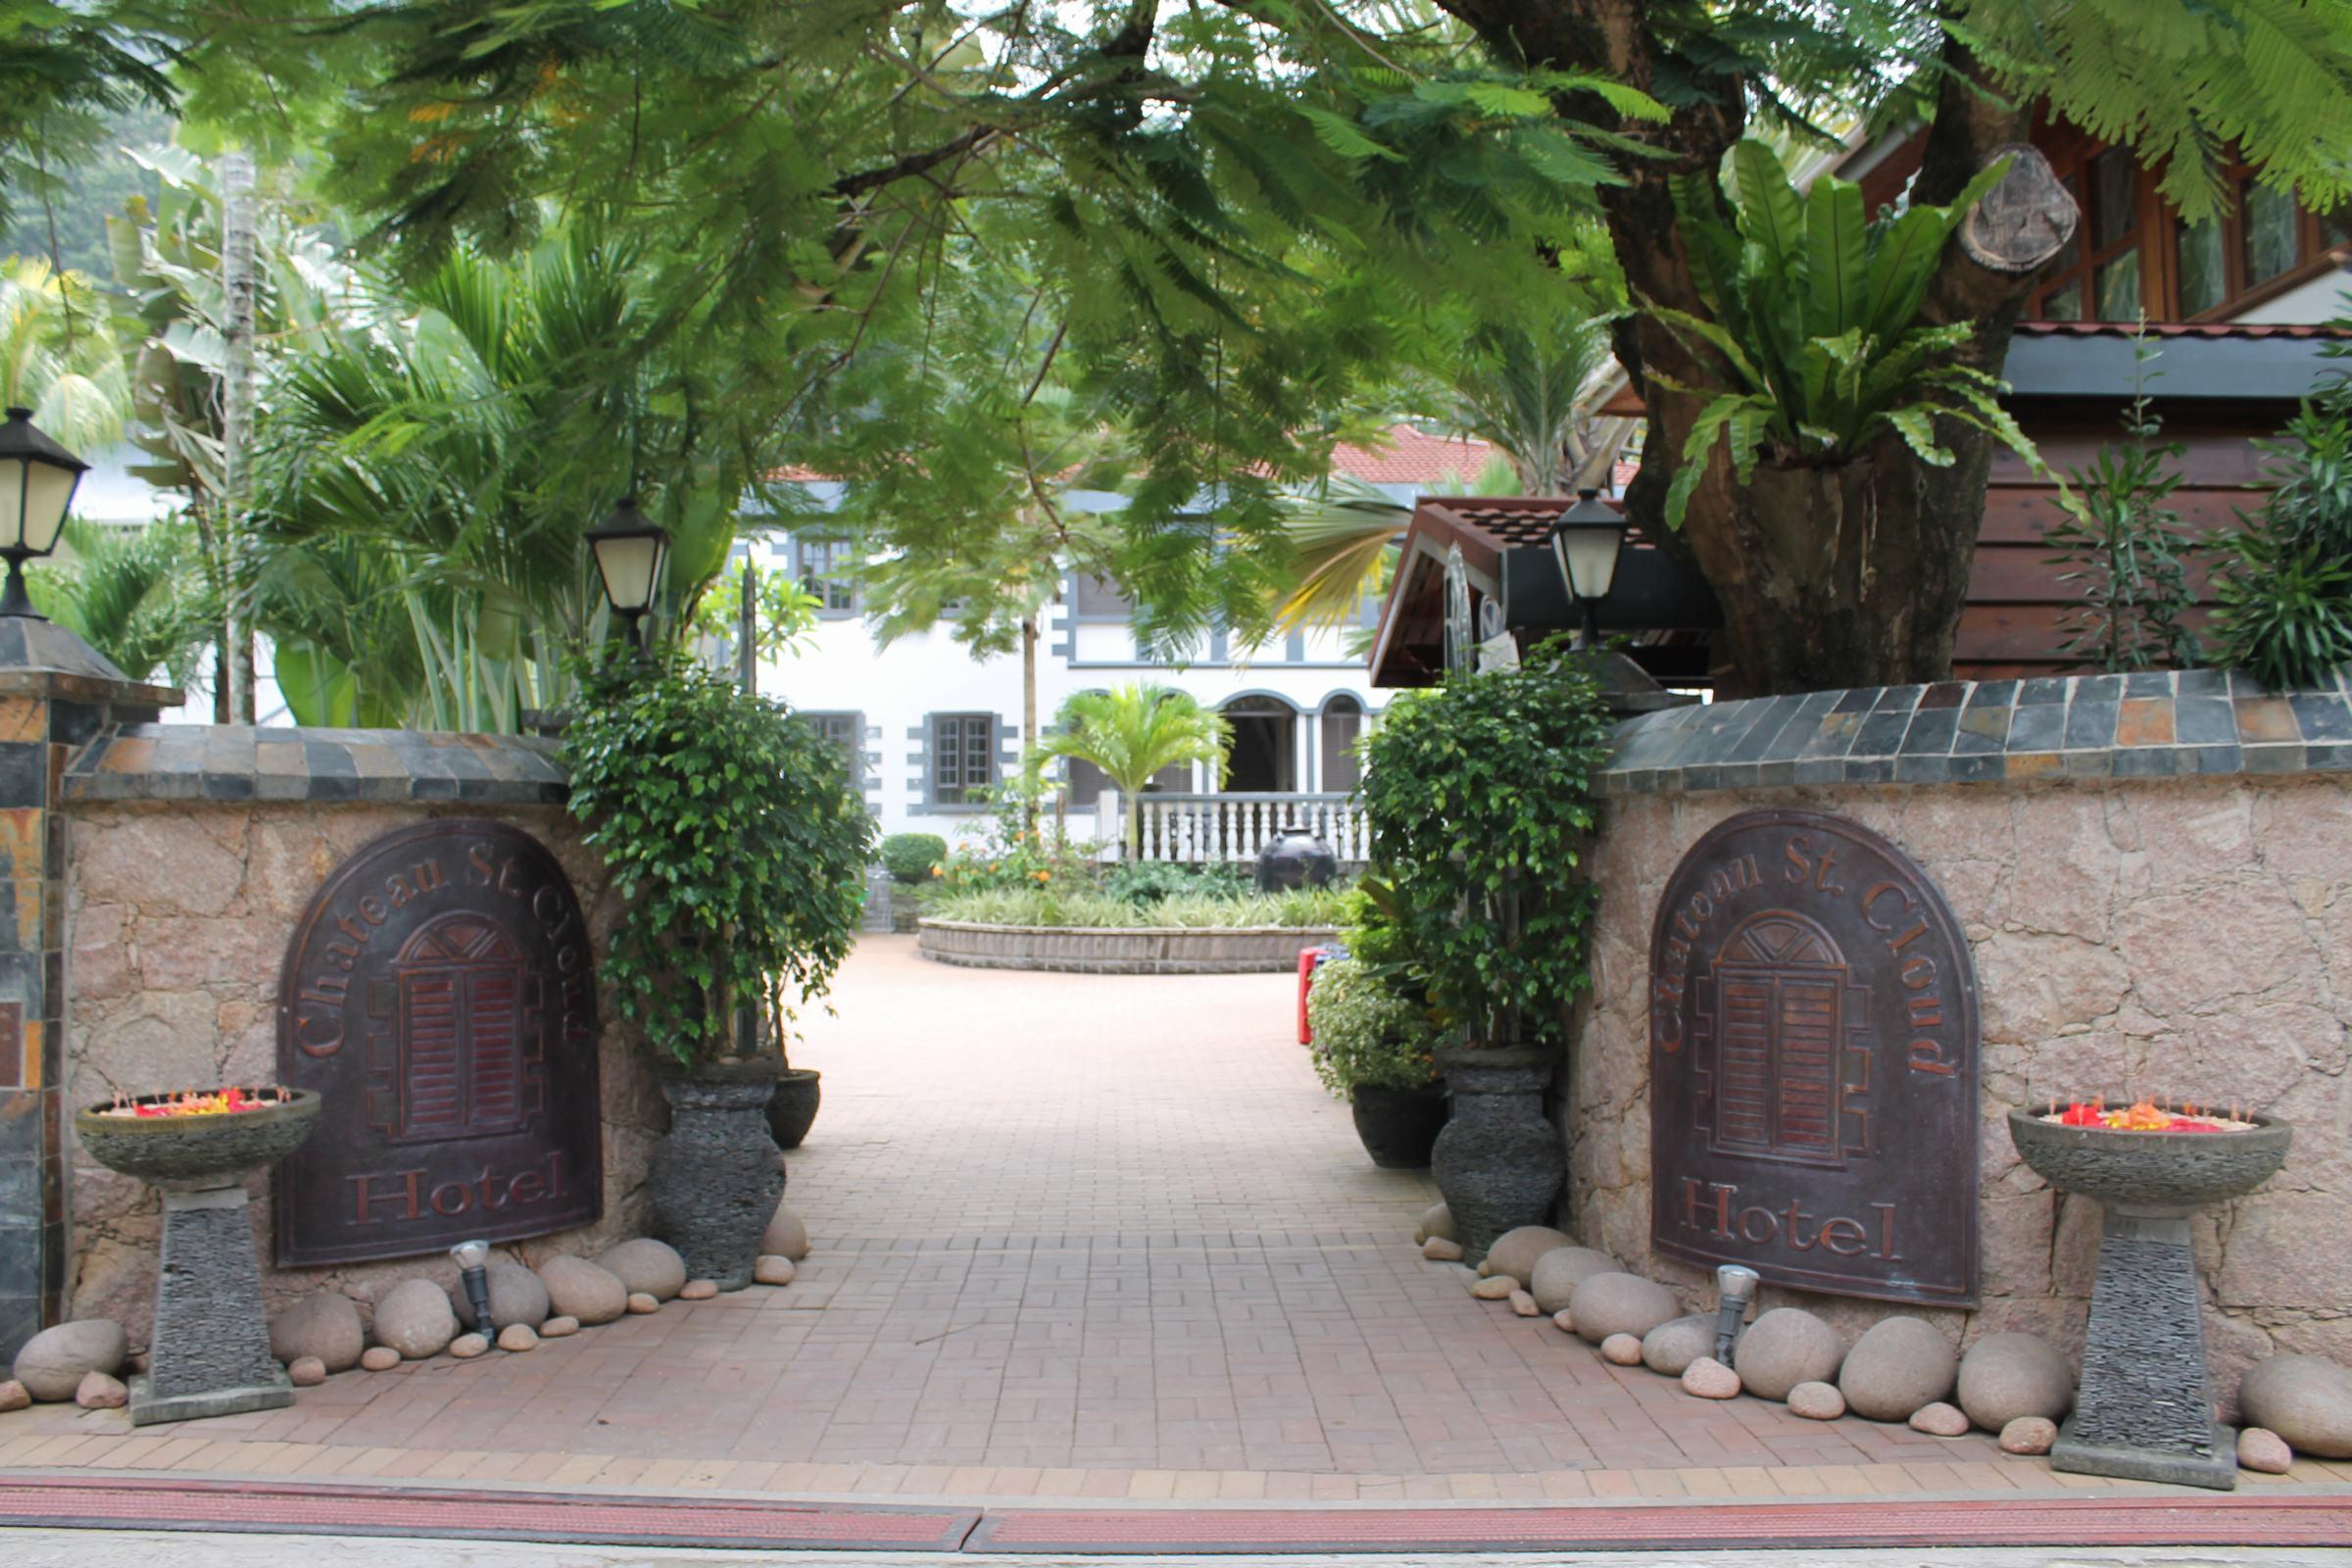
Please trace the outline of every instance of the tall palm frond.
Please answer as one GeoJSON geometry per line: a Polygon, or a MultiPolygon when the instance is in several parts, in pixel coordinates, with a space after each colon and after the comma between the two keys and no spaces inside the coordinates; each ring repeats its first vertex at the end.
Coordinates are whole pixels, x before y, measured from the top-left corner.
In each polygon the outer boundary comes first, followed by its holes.
{"type": "Polygon", "coordinates": [[[41,430],[69,448],[86,452],[120,441],[130,410],[130,382],[113,327],[95,286],[78,272],[58,272],[40,258],[18,258],[0,272],[0,397],[6,407],[28,407],[41,430]]]}
{"type": "Polygon", "coordinates": [[[1073,758],[1093,763],[1120,791],[1127,804],[1127,851],[1131,856],[1140,838],[1140,795],[1158,771],[1179,762],[1209,762],[1221,783],[1231,733],[1229,722],[1187,693],[1146,682],[1110,691],[1073,694],[1061,707],[1053,732],[1042,738],[1032,754],[1032,768],[1044,757],[1073,758]]]}
{"type": "Polygon", "coordinates": [[[61,556],[27,583],[40,611],[75,633],[133,680],[146,681],[160,672],[171,684],[184,686],[198,665],[219,612],[199,564],[196,532],[181,514],[132,529],[71,519],[65,528],[61,556]]]}
{"type": "Polygon", "coordinates": [[[1516,323],[1485,326],[1473,335],[1452,386],[1459,400],[1457,419],[1466,432],[1493,443],[1507,457],[1516,472],[1521,495],[1565,495],[1588,453],[1584,427],[1595,379],[1611,361],[1607,318],[1592,318],[1552,330],[1534,330],[1516,323]]]}

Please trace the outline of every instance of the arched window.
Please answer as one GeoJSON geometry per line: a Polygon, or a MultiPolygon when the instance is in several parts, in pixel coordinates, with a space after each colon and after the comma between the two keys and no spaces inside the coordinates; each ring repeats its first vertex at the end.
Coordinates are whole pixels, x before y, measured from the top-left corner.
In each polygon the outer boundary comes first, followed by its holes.
{"type": "Polygon", "coordinates": [[[1326,792],[1351,792],[1361,780],[1361,767],[1354,749],[1363,729],[1364,710],[1358,698],[1344,694],[1332,697],[1321,710],[1319,729],[1320,789],[1326,792]]]}

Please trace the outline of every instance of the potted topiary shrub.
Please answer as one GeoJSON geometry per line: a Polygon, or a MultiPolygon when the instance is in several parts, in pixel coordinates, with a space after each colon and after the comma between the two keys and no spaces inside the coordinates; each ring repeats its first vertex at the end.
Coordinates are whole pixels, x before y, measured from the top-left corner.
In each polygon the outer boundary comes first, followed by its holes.
{"type": "Polygon", "coordinates": [[[904,934],[915,931],[923,910],[924,901],[937,873],[950,855],[946,839],[935,834],[902,833],[886,837],[880,842],[880,861],[894,884],[891,907],[893,930],[904,934]]]}
{"type": "Polygon", "coordinates": [[[1376,1166],[1396,1169],[1424,1168],[1446,1115],[1446,1098],[1433,1055],[1439,1037],[1423,1011],[1392,989],[1361,960],[1349,956],[1324,964],[1317,972],[1307,1002],[1317,1075],[1334,1095],[1348,1102],[1358,1136],[1376,1166]]]}
{"type": "Polygon", "coordinates": [[[622,900],[603,970],[619,1017],[637,1028],[656,1056],[674,1123],[656,1151],[649,1179],[657,1231],[685,1256],[690,1273],[733,1290],[749,1283],[759,1245],[784,1188],[783,1161],[766,1117],[779,1084],[794,1075],[782,1049],[797,1003],[822,995],[855,939],[873,828],[860,799],[847,786],[838,752],[775,701],[758,697],[693,662],[676,656],[612,662],[582,673],[582,704],[565,736],[573,813],[586,825],[622,900]]]}
{"type": "Polygon", "coordinates": [[[1508,1228],[1545,1222],[1566,1171],[1562,1139],[1544,1117],[1542,1097],[1558,1063],[1575,998],[1590,984],[1586,935],[1597,893],[1579,873],[1585,838],[1594,822],[1590,776],[1606,757],[1611,725],[1590,659],[1547,645],[1531,653],[1520,667],[1453,677],[1442,688],[1399,695],[1365,747],[1364,802],[1371,825],[1370,863],[1396,945],[1403,992],[1425,1000],[1449,1038],[1437,1056],[1451,1095],[1450,1116],[1433,1151],[1432,1170],[1473,1262],[1508,1228]]]}

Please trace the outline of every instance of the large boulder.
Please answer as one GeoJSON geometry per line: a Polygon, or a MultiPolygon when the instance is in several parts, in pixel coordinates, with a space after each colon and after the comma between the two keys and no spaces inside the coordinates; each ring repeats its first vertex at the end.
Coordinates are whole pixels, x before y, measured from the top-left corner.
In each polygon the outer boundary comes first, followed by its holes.
{"type": "Polygon", "coordinates": [[[1693,1314],[1672,1319],[1653,1328],[1642,1340],[1642,1361],[1651,1371],[1679,1378],[1694,1360],[1715,1355],[1716,1324],[1713,1315],[1693,1314]]]}
{"type": "Polygon", "coordinates": [[[797,1263],[806,1259],[810,1249],[806,1226],[800,1217],[790,1208],[779,1205],[764,1233],[760,1250],[761,1254],[783,1256],[797,1263]]]}
{"type": "Polygon", "coordinates": [[[612,1322],[624,1314],[628,1289],[619,1278],[601,1266],[576,1256],[559,1255],[546,1260],[537,1271],[548,1296],[551,1315],[572,1317],[579,1325],[598,1325],[612,1322]]]}
{"type": "Polygon", "coordinates": [[[367,1347],[366,1327],[356,1302],[337,1292],[321,1291],[302,1298],[279,1313],[270,1324],[270,1353],[286,1365],[307,1357],[318,1358],[326,1372],[341,1372],[357,1366],[367,1347]]]}
{"type": "MultiPolygon", "coordinates": [[[[485,1266],[491,1317],[500,1328],[518,1323],[535,1329],[551,1315],[550,1294],[540,1277],[525,1265],[504,1258],[494,1258],[485,1266]]],[[[448,1288],[451,1304],[459,1320],[468,1329],[476,1327],[473,1308],[462,1279],[448,1288]]]]}
{"type": "Polygon", "coordinates": [[[2352,1371],[2320,1356],[2287,1353],[2260,1361],[2246,1372],[2240,1385],[2239,1404],[2245,1426],[2270,1430],[2299,1453],[2329,1459],[2352,1458],[2352,1371]]]}
{"type": "Polygon", "coordinates": [[[1417,1245],[1435,1238],[1456,1240],[1454,1224],[1449,1207],[1445,1203],[1441,1202],[1426,1209],[1417,1227],[1414,1239],[1417,1245]]]}
{"type": "Polygon", "coordinates": [[[1571,1246],[1554,1248],[1540,1256],[1527,1280],[1529,1289],[1543,1312],[1554,1313],[1568,1306],[1577,1287],[1594,1275],[1622,1271],[1622,1266],[1606,1254],[1588,1248],[1571,1246]]]}
{"type": "Polygon", "coordinates": [[[1799,1308],[1781,1307],[1763,1313],[1739,1337],[1733,1363],[1745,1392],[1781,1402],[1798,1383],[1835,1381],[1844,1356],[1844,1344],[1836,1331],[1816,1315],[1799,1308]]]}
{"type": "Polygon", "coordinates": [[[128,1355],[127,1337],[122,1325],[114,1320],[93,1318],[67,1322],[39,1332],[22,1347],[13,1363],[13,1376],[36,1401],[57,1402],[73,1400],[86,1376],[93,1372],[112,1374],[121,1369],[128,1355]]]}
{"type": "Polygon", "coordinates": [[[1544,1226],[1520,1226],[1504,1233],[1494,1243],[1479,1270],[1482,1275],[1506,1275],[1522,1281],[1529,1280],[1539,1259],[1552,1250],[1573,1245],[1573,1239],[1558,1230],[1544,1226]]]}
{"type": "Polygon", "coordinates": [[[402,1281],[377,1300],[374,1315],[374,1337],[379,1344],[399,1351],[404,1358],[414,1360],[429,1358],[447,1348],[458,1334],[459,1324],[447,1294],[430,1280],[418,1278],[402,1281]]]}
{"type": "Polygon", "coordinates": [[[1924,1406],[1946,1399],[1952,1391],[1958,1364],[1958,1350],[1935,1326],[1917,1317],[1898,1315],[1883,1319],[1863,1333],[1845,1358],[1837,1383],[1850,1413],[1883,1422],[1906,1421],[1924,1406]]]}
{"type": "Polygon", "coordinates": [[[1680,1303],[1668,1289],[1635,1274],[1619,1272],[1592,1275],[1574,1290],[1568,1307],[1576,1334],[1595,1346],[1614,1334],[1627,1334],[1639,1339],[1681,1313],[1680,1303]]]}
{"type": "Polygon", "coordinates": [[[1983,1337],[1961,1358],[1957,1375],[1957,1403],[1976,1425],[1996,1434],[2020,1417],[2033,1416],[2055,1421],[2073,1406],[2074,1381],[2065,1356],[2047,1341],[2029,1333],[2001,1333],[1983,1337]]]}
{"type": "Polygon", "coordinates": [[[597,1257],[596,1263],[621,1280],[628,1293],[650,1295],[659,1302],[675,1298],[687,1280],[686,1265],[678,1252],[666,1244],[649,1237],[622,1242],[597,1257]]]}

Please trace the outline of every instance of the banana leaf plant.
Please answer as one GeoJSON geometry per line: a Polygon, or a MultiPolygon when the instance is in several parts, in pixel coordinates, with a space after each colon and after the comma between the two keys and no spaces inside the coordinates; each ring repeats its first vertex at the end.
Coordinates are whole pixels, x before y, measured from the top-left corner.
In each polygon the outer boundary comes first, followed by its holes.
{"type": "Polygon", "coordinates": [[[1690,431],[1667,504],[1668,523],[1679,527],[1716,441],[1728,441],[1738,482],[1748,484],[1759,462],[1788,468],[1839,466],[1860,460],[1874,441],[1891,432],[1930,466],[1951,466],[1955,456],[1936,434],[1938,418],[1986,431],[2043,472],[2032,443],[1996,400],[2004,383],[1968,360],[1976,323],[1928,321],[1921,315],[1939,255],[1970,209],[2007,173],[2006,158],[1988,165],[1948,206],[1918,204],[1869,220],[1859,185],[1823,174],[1800,194],[1769,145],[1749,138],[1731,153],[1730,220],[1703,181],[1684,177],[1673,189],[1698,291],[1712,319],[1647,301],[1642,308],[1724,375],[1712,384],[1694,386],[1651,375],[1670,389],[1710,399],[1690,431]]]}

